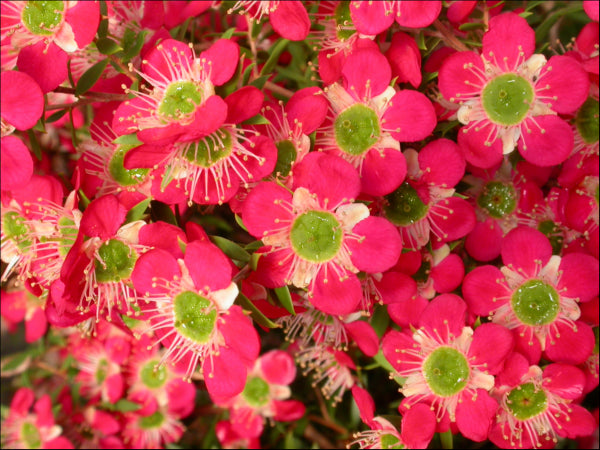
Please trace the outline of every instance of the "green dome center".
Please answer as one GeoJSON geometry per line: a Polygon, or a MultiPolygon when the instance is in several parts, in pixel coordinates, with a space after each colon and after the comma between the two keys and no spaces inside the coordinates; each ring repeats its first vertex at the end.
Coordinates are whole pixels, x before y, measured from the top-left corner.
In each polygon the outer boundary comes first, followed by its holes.
{"type": "Polygon", "coordinates": [[[408,182],[404,182],[401,186],[391,193],[386,196],[387,204],[384,208],[385,215],[394,224],[400,226],[408,226],[413,224],[425,217],[428,211],[427,205],[422,201],[417,192],[408,182]]]}
{"type": "Polygon", "coordinates": [[[289,140],[282,140],[284,141],[277,142],[276,145],[278,151],[277,158],[277,162],[273,171],[273,175],[287,176],[291,169],[292,164],[293,164],[297,157],[297,152],[295,147],[293,143],[289,140]]]}
{"type": "Polygon", "coordinates": [[[290,237],[292,247],[299,256],[309,261],[318,263],[330,260],[337,254],[342,244],[343,232],[340,224],[332,213],[321,211],[310,211],[298,216],[292,226],[290,237]]]}
{"type": "Polygon", "coordinates": [[[150,170],[144,168],[126,169],[124,167],[124,158],[127,152],[135,146],[131,145],[120,145],[117,150],[110,160],[109,165],[108,163],[109,172],[114,179],[116,181],[122,186],[138,185],[144,181],[150,170]]]}
{"type": "Polygon", "coordinates": [[[167,379],[167,370],[163,365],[159,365],[159,361],[148,361],[142,368],[140,373],[140,377],[145,386],[151,389],[159,388],[164,385],[167,379]]]}
{"type": "Polygon", "coordinates": [[[136,262],[137,258],[137,254],[126,244],[116,239],[111,239],[103,244],[98,250],[99,255],[106,267],[98,260],[95,261],[95,271],[97,281],[104,283],[113,282],[117,282],[123,279],[129,278],[136,262]]]}
{"type": "Polygon", "coordinates": [[[526,383],[515,388],[508,394],[507,401],[508,408],[515,417],[520,420],[528,420],[544,412],[547,408],[547,397],[544,391],[535,387],[533,383],[526,383]]]}
{"type": "Polygon", "coordinates": [[[176,296],[174,300],[174,326],[181,335],[197,343],[206,343],[210,338],[216,324],[217,312],[216,308],[210,300],[195,293],[190,291],[186,291],[176,296]]]}
{"type": "Polygon", "coordinates": [[[383,434],[380,439],[381,439],[381,449],[402,449],[407,448],[398,437],[392,434],[383,434]]]}
{"type": "Polygon", "coordinates": [[[440,347],[432,352],[427,358],[423,365],[423,372],[426,380],[433,393],[442,397],[448,397],[456,394],[463,390],[467,383],[470,371],[468,363],[464,355],[459,351],[449,347],[440,347]]]}
{"type": "Polygon", "coordinates": [[[145,429],[153,429],[158,428],[161,426],[165,419],[164,415],[161,412],[157,411],[156,412],[148,416],[141,417],[139,420],[139,424],[140,428],[145,429]]]}
{"type": "Polygon", "coordinates": [[[582,137],[585,143],[590,144],[597,143],[599,140],[599,102],[591,97],[589,97],[580,108],[576,116],[575,121],[576,126],[579,133],[582,137]]]}
{"type": "Polygon", "coordinates": [[[555,288],[540,280],[534,279],[526,282],[519,287],[514,293],[511,300],[512,307],[519,320],[525,324],[532,326],[542,325],[546,325],[553,322],[557,317],[559,310],[559,296],[555,288]]]}
{"type": "Polygon", "coordinates": [[[478,205],[487,211],[490,216],[496,218],[501,218],[508,214],[512,213],[516,207],[516,194],[514,189],[511,185],[496,181],[492,181],[487,183],[477,200],[478,205]]]}
{"type": "Polygon", "coordinates": [[[482,94],[482,105],[490,120],[498,124],[506,126],[517,125],[523,121],[530,109],[534,98],[534,91],[531,83],[524,78],[515,74],[509,73],[497,77],[488,82],[484,88],[482,94]]]}
{"type": "Polygon", "coordinates": [[[195,84],[190,81],[179,81],[170,84],[167,88],[164,96],[158,108],[159,113],[165,117],[178,119],[193,112],[202,101],[202,96],[195,84]]]}
{"type": "Polygon", "coordinates": [[[25,422],[22,426],[21,431],[21,436],[23,441],[27,444],[28,448],[37,449],[42,447],[42,442],[41,437],[37,428],[35,425],[29,422],[25,422]]]}
{"type": "Polygon", "coordinates": [[[233,141],[230,133],[221,129],[217,131],[219,138],[218,140],[212,135],[205,138],[199,141],[194,142],[190,144],[186,152],[185,157],[191,162],[201,167],[208,168],[215,164],[219,161],[227,157],[232,153],[233,145],[233,141]]]}
{"type": "Polygon", "coordinates": [[[7,213],[3,216],[2,229],[6,237],[12,240],[20,250],[28,250],[32,243],[28,236],[29,229],[25,223],[25,218],[16,212],[12,211],[7,213]]]}
{"type": "Polygon", "coordinates": [[[242,395],[249,404],[254,407],[259,407],[264,405],[268,402],[269,398],[269,392],[270,392],[268,383],[260,377],[253,377],[248,379],[242,395]]]}
{"type": "Polygon", "coordinates": [[[334,123],[335,139],[340,149],[351,155],[360,155],[367,151],[378,141],[381,131],[379,120],[377,114],[370,108],[361,104],[356,104],[351,106],[339,114],[334,123]]]}
{"type": "Polygon", "coordinates": [[[343,42],[352,36],[357,31],[351,29],[347,29],[348,26],[352,24],[352,21],[349,7],[350,3],[349,1],[340,1],[336,7],[334,14],[335,20],[337,27],[336,34],[338,39],[343,42]]]}
{"type": "Polygon", "coordinates": [[[49,35],[53,34],[53,30],[63,21],[64,1],[28,1],[22,12],[22,21],[25,26],[32,34],[39,35],[49,35]]]}

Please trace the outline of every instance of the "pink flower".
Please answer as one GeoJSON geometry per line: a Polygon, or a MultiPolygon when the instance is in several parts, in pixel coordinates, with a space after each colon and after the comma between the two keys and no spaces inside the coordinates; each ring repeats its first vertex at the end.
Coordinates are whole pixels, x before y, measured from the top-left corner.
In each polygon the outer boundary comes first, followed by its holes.
{"type": "Polygon", "coordinates": [[[479,266],[466,275],[462,288],[464,296],[473,313],[484,317],[489,316],[493,322],[512,330],[518,351],[526,355],[531,363],[538,363],[542,350],[551,361],[571,364],[579,364],[588,358],[594,348],[594,337],[591,327],[578,320],[580,315],[579,302],[588,302],[598,294],[598,260],[586,254],[571,253],[562,257],[552,254],[552,245],[540,231],[527,227],[517,227],[504,238],[501,255],[504,266],[500,269],[492,265],[479,266]]]}
{"type": "Polygon", "coordinates": [[[588,76],[576,60],[565,56],[554,56],[547,62],[543,55],[534,53],[536,36],[525,20],[514,13],[505,13],[490,19],[490,30],[483,36],[483,47],[481,55],[473,52],[460,52],[447,57],[439,72],[439,84],[441,92],[445,98],[460,105],[457,118],[465,125],[459,133],[459,145],[463,148],[467,161],[478,167],[488,168],[499,162],[504,154],[510,153],[518,143],[519,152],[526,160],[539,166],[551,166],[563,162],[570,154],[573,147],[573,134],[568,124],[556,114],[574,113],[586,99],[589,87],[588,76]]]}
{"type": "Polygon", "coordinates": [[[376,35],[388,29],[395,21],[401,26],[411,28],[417,28],[426,27],[432,24],[437,18],[442,8],[442,1],[383,1],[372,2],[352,1],[350,4],[350,10],[352,19],[357,30],[364,35],[376,35]]]}
{"type": "Polygon", "coordinates": [[[8,323],[11,329],[16,328],[17,324],[24,320],[25,322],[25,340],[29,343],[34,342],[39,339],[46,333],[48,323],[43,308],[45,301],[32,294],[27,290],[8,292],[3,289],[1,291],[1,315],[8,323]]]}
{"type": "Polygon", "coordinates": [[[464,324],[468,306],[455,294],[442,294],[431,301],[421,316],[416,332],[390,330],[383,338],[382,347],[384,355],[396,371],[396,375],[406,378],[400,391],[405,397],[402,403],[402,408],[410,408],[422,402],[434,409],[438,422],[445,418],[456,423],[459,431],[467,438],[479,442],[486,439],[497,405],[487,392],[494,386],[494,376],[502,367],[503,360],[512,349],[513,341],[510,332],[497,324],[482,324],[474,330],[464,324]]]}
{"type": "Polygon", "coordinates": [[[359,179],[354,169],[341,158],[317,152],[308,154],[296,167],[294,174],[293,193],[282,187],[270,182],[263,183],[250,192],[243,206],[242,217],[245,225],[250,233],[264,242],[266,246],[261,248],[257,275],[266,287],[278,287],[290,284],[300,288],[308,288],[310,302],[316,308],[329,314],[349,314],[355,311],[361,299],[360,283],[356,275],[357,271],[378,272],[388,269],[396,260],[401,250],[400,238],[392,225],[383,218],[369,217],[368,208],[363,204],[353,202],[359,192],[359,179]],[[377,244],[382,241],[388,242],[384,249],[377,244]]]}

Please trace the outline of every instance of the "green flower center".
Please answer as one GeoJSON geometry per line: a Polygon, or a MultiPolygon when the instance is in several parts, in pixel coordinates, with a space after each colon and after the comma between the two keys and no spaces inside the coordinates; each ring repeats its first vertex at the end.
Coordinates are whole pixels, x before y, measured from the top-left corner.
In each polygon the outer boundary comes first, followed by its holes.
{"type": "Polygon", "coordinates": [[[402,449],[407,448],[398,437],[392,434],[382,434],[380,440],[381,438],[381,449],[402,449]]]}
{"type": "Polygon", "coordinates": [[[543,234],[547,236],[552,246],[553,254],[559,255],[561,251],[562,247],[563,239],[560,228],[551,220],[547,220],[539,223],[538,228],[543,234]]]}
{"type": "Polygon", "coordinates": [[[579,110],[575,119],[575,123],[578,131],[586,144],[592,144],[599,141],[599,102],[596,100],[590,97],[584,103],[579,110]]]}
{"type": "Polygon", "coordinates": [[[128,151],[137,146],[138,145],[120,145],[108,164],[110,176],[122,186],[138,185],[144,181],[150,170],[143,168],[127,169],[124,168],[124,157],[128,151]]]}
{"type": "Polygon", "coordinates": [[[540,280],[534,279],[526,282],[519,287],[514,293],[511,300],[511,304],[514,311],[520,321],[530,326],[545,325],[554,321],[558,314],[559,310],[559,296],[555,288],[540,280]]]}
{"type": "Polygon", "coordinates": [[[422,201],[417,192],[408,182],[405,182],[393,192],[385,197],[387,204],[384,208],[385,215],[394,224],[400,226],[408,226],[413,224],[425,217],[428,211],[427,205],[422,201]]]}
{"type": "Polygon", "coordinates": [[[35,425],[29,422],[25,422],[21,429],[21,437],[23,441],[27,444],[27,448],[36,449],[42,447],[42,442],[41,437],[37,428],[35,425]]]}
{"type": "Polygon", "coordinates": [[[190,81],[179,81],[170,84],[167,89],[158,109],[159,113],[165,117],[178,119],[195,111],[197,105],[201,104],[202,100],[202,95],[194,83],[190,81]]]}
{"type": "Polygon", "coordinates": [[[105,380],[107,376],[109,367],[108,361],[105,359],[103,359],[99,361],[96,371],[95,375],[96,381],[98,384],[102,384],[105,380]]]}
{"type": "Polygon", "coordinates": [[[313,262],[318,263],[330,260],[337,254],[340,249],[342,244],[343,232],[340,224],[332,213],[321,211],[309,211],[299,216],[292,225],[290,236],[291,243],[293,248],[298,255],[306,260],[313,262]]]}
{"type": "Polygon", "coordinates": [[[61,217],[58,221],[58,228],[62,238],[60,242],[60,246],[58,248],[59,254],[62,256],[66,256],[70,249],[73,245],[76,239],[78,233],[78,229],[75,224],[73,220],[67,217],[61,217]]]}
{"type": "Polygon", "coordinates": [[[357,32],[352,29],[348,29],[352,24],[352,22],[349,5],[351,3],[348,1],[340,1],[335,9],[334,16],[336,24],[336,34],[338,39],[343,42],[357,32]]]}
{"type": "Polygon", "coordinates": [[[426,380],[433,393],[442,397],[448,397],[456,394],[463,390],[467,383],[470,371],[468,363],[464,355],[457,350],[449,347],[440,347],[432,352],[427,358],[423,365],[423,372],[426,380]]]}
{"type": "Polygon", "coordinates": [[[242,395],[249,404],[254,407],[259,407],[265,405],[268,401],[270,392],[268,383],[260,377],[253,377],[248,379],[242,395]]]}
{"type": "Polygon", "coordinates": [[[197,343],[204,343],[208,342],[215,327],[217,315],[217,310],[210,300],[195,293],[190,291],[186,291],[176,296],[174,300],[174,326],[181,335],[197,343]]]}
{"type": "Polygon", "coordinates": [[[351,155],[360,155],[367,151],[378,141],[381,131],[379,120],[376,113],[370,108],[361,104],[355,104],[339,114],[334,123],[335,138],[338,146],[345,152],[351,155]]]}
{"type": "Polygon", "coordinates": [[[524,78],[516,74],[508,73],[510,74],[501,75],[488,82],[484,88],[482,94],[482,105],[490,120],[500,125],[509,126],[521,123],[529,111],[533,101],[534,95],[534,91],[531,83],[524,78]]]}
{"type": "Polygon", "coordinates": [[[520,420],[527,420],[540,414],[547,409],[547,397],[544,391],[535,387],[533,383],[526,383],[515,388],[507,395],[507,405],[513,415],[520,420]]]}
{"type": "Polygon", "coordinates": [[[28,1],[22,12],[22,21],[25,26],[32,34],[39,35],[49,35],[53,34],[53,30],[63,21],[64,1],[28,1]]]}
{"type": "Polygon", "coordinates": [[[140,428],[145,429],[152,429],[160,427],[164,421],[165,417],[161,412],[157,411],[151,415],[140,418],[139,423],[140,428]]]}
{"type": "Polygon", "coordinates": [[[159,388],[164,385],[167,379],[167,370],[163,365],[159,365],[159,361],[148,361],[142,368],[140,373],[140,377],[145,386],[151,389],[159,388]]]}
{"type": "Polygon", "coordinates": [[[274,175],[286,176],[289,174],[292,165],[296,159],[297,155],[296,147],[294,145],[290,140],[282,140],[284,141],[277,142],[276,145],[278,151],[277,162],[273,171],[274,175]]]}
{"type": "Polygon", "coordinates": [[[490,216],[496,218],[501,218],[506,215],[512,213],[516,207],[516,194],[514,189],[511,185],[496,181],[492,181],[487,183],[477,200],[478,205],[487,211],[490,216]]]}
{"type": "Polygon", "coordinates": [[[233,147],[233,142],[231,134],[224,130],[217,130],[219,139],[214,138],[216,135],[209,136],[199,141],[194,142],[190,144],[186,152],[185,157],[191,162],[201,167],[208,168],[215,164],[219,161],[227,157],[232,153],[233,147]]]}
{"type": "Polygon", "coordinates": [[[98,250],[99,255],[105,266],[98,260],[95,261],[95,272],[97,281],[102,283],[117,282],[123,279],[129,278],[133,269],[138,256],[128,245],[116,239],[111,239],[103,244],[98,250]]]}
{"type": "Polygon", "coordinates": [[[4,233],[6,237],[14,241],[18,248],[22,250],[27,251],[32,244],[31,240],[28,237],[29,230],[25,222],[25,218],[16,212],[12,211],[7,213],[3,216],[2,227],[4,233]]]}

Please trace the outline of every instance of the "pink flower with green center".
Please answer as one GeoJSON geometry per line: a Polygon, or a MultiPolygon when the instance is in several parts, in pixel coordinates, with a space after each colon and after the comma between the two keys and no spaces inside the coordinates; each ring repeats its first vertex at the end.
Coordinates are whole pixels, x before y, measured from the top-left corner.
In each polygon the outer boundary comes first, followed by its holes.
{"type": "Polygon", "coordinates": [[[162,448],[167,445],[178,442],[185,431],[185,426],[179,419],[175,413],[170,412],[166,406],[160,406],[153,404],[154,408],[149,410],[143,406],[140,410],[129,412],[125,412],[123,420],[124,423],[121,435],[126,445],[131,448],[148,449],[162,448]]]}
{"type": "Polygon", "coordinates": [[[405,396],[401,406],[405,409],[424,402],[435,412],[438,422],[444,419],[455,422],[458,429],[466,438],[479,442],[486,439],[497,405],[488,392],[494,385],[494,376],[502,367],[503,360],[513,348],[513,338],[507,329],[495,324],[482,324],[474,330],[464,324],[468,306],[461,298],[453,294],[442,294],[431,301],[420,317],[418,329],[414,332],[391,330],[383,337],[382,347],[384,355],[396,371],[395,375],[405,378],[400,392],[405,396]]]}
{"type": "Polygon", "coordinates": [[[558,442],[558,437],[573,439],[577,437],[590,435],[597,426],[595,419],[590,412],[580,405],[575,403],[582,392],[585,379],[583,372],[574,366],[562,364],[549,364],[542,369],[536,365],[530,365],[526,358],[518,353],[513,353],[507,360],[503,370],[496,378],[496,384],[491,394],[498,399],[499,405],[495,422],[490,430],[489,439],[500,448],[553,448],[558,442]]]}
{"type": "Polygon", "coordinates": [[[199,363],[202,367],[202,371],[209,393],[216,398],[235,396],[242,391],[246,382],[247,366],[251,365],[258,355],[259,347],[258,336],[250,320],[234,302],[238,294],[237,285],[232,282],[232,264],[216,246],[206,241],[195,241],[187,245],[183,259],[177,259],[170,253],[161,249],[151,250],[139,257],[132,274],[133,284],[143,299],[140,303],[142,319],[148,322],[147,332],[155,332],[157,340],[167,348],[159,363],[181,363],[185,368],[185,377],[189,379],[199,363]]]}
{"type": "Polygon", "coordinates": [[[547,237],[537,230],[527,227],[517,227],[504,238],[501,255],[504,266],[499,269],[492,265],[479,266],[466,275],[462,289],[465,299],[474,314],[490,317],[493,322],[512,330],[518,351],[526,355],[531,363],[538,363],[542,350],[551,361],[571,364],[583,363],[591,355],[594,345],[594,335],[590,326],[578,320],[580,316],[579,302],[588,302],[598,295],[598,260],[591,256],[579,253],[571,253],[562,257],[552,254],[552,247],[547,237]]]}
{"type": "Polygon", "coordinates": [[[586,100],[590,83],[587,74],[575,59],[565,56],[554,56],[548,62],[542,54],[534,54],[535,44],[535,34],[524,19],[513,13],[505,13],[490,19],[489,30],[483,37],[481,55],[474,52],[458,52],[446,58],[439,72],[439,85],[442,95],[447,99],[460,105],[457,118],[465,125],[459,132],[459,144],[464,151],[467,161],[477,167],[488,168],[501,161],[502,155],[512,152],[517,145],[522,156],[528,161],[539,166],[551,166],[563,162],[571,153],[573,146],[573,134],[568,123],[557,115],[574,113],[586,100]]]}
{"type": "Polygon", "coordinates": [[[400,237],[392,224],[383,218],[369,216],[368,208],[363,203],[353,203],[359,192],[360,182],[355,170],[345,161],[338,157],[318,152],[308,154],[294,169],[293,193],[281,186],[271,182],[262,183],[249,193],[242,210],[242,217],[245,225],[250,233],[264,242],[265,246],[258,250],[260,256],[256,274],[257,281],[268,287],[279,287],[289,284],[308,290],[309,300],[315,308],[329,314],[349,314],[356,311],[362,296],[360,283],[356,275],[359,271],[380,272],[392,266],[397,259],[401,249],[400,237]],[[382,248],[379,242],[386,242],[386,246],[382,248]]]}
{"type": "Polygon", "coordinates": [[[465,162],[456,144],[444,138],[428,143],[419,153],[412,149],[408,149],[403,153],[408,163],[408,179],[393,191],[384,197],[382,210],[386,218],[398,227],[404,244],[410,248],[419,249],[428,243],[432,237],[435,244],[456,240],[468,234],[475,226],[475,215],[472,207],[463,199],[454,196],[455,191],[454,187],[464,175],[465,162]]]}
{"type": "Polygon", "coordinates": [[[324,89],[326,96],[330,103],[330,115],[317,133],[315,149],[332,153],[345,159],[357,169],[361,178],[361,192],[372,195],[382,195],[389,194],[403,182],[406,174],[406,161],[400,150],[400,142],[411,142],[423,139],[432,132],[436,124],[435,112],[431,103],[422,93],[410,90],[402,90],[397,92],[389,86],[391,79],[391,68],[386,58],[375,48],[367,47],[354,50],[342,67],[342,82],[335,82],[324,89]]]}

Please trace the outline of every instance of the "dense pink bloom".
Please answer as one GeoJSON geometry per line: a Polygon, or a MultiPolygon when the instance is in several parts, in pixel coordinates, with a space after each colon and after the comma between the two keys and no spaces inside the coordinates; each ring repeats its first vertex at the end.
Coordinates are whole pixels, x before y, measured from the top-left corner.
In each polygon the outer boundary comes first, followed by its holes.
{"type": "Polygon", "coordinates": [[[350,4],[351,17],[356,28],[359,32],[365,35],[376,35],[388,29],[395,21],[401,26],[411,28],[416,28],[425,27],[433,23],[437,18],[442,8],[442,1],[380,1],[372,2],[352,1],[350,4]]]}

